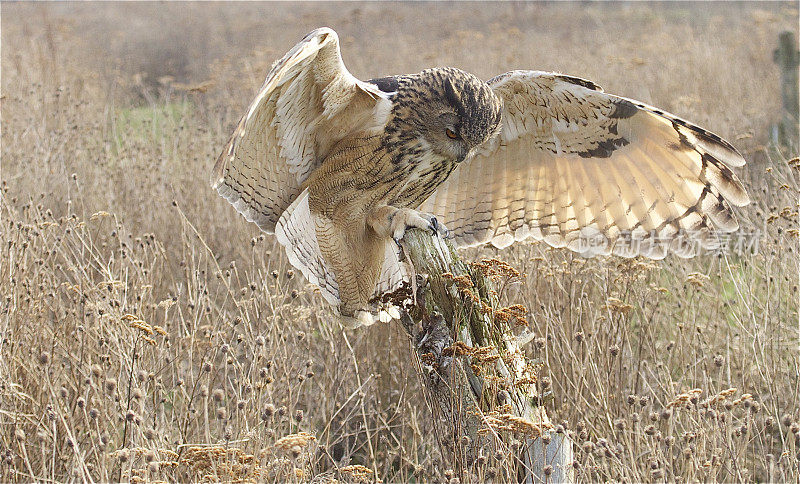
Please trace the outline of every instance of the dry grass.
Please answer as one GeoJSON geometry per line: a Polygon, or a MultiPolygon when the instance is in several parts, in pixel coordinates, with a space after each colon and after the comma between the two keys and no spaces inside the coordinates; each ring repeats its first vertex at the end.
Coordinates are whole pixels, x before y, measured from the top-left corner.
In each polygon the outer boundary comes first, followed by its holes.
{"type": "MultiPolygon", "coordinates": [[[[590,5],[450,4],[417,5],[165,4],[2,5],[2,198],[0,210],[0,477],[10,481],[121,480],[443,480],[455,477],[438,453],[404,334],[391,324],[347,332],[333,322],[321,298],[292,272],[273,237],[260,235],[207,187],[208,173],[223,143],[272,62],[312,28],[328,24],[341,34],[346,65],[360,78],[414,71],[433,65],[456,65],[486,78],[513,68],[557,70],[593,79],[609,91],[644,100],[687,117],[734,141],[751,162],[742,174],[756,203],[740,212],[744,232],[760,232],[758,252],[659,262],[612,259],[583,260],[570,253],[528,244],[498,253],[490,248],[468,252],[468,257],[501,256],[527,277],[505,289],[505,302],[529,306],[530,356],[540,359],[554,395],[547,410],[577,442],[578,480],[797,481],[800,390],[798,344],[798,190],[797,150],[782,154],[766,147],[767,131],[779,108],[778,75],[771,58],[779,30],[797,28],[797,4],[590,5]]],[[[477,475],[455,476],[464,480],[501,475],[505,455],[488,455],[477,475]]]]}

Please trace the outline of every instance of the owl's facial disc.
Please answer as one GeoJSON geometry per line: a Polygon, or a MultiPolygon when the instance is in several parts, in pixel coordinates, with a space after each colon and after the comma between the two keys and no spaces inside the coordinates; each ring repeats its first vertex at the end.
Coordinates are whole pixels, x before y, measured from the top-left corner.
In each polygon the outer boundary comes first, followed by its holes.
{"type": "Polygon", "coordinates": [[[444,107],[435,118],[429,121],[426,132],[424,135],[429,144],[436,153],[445,158],[453,160],[457,162],[463,161],[469,149],[468,142],[461,136],[462,121],[456,113],[446,107],[444,107]]]}

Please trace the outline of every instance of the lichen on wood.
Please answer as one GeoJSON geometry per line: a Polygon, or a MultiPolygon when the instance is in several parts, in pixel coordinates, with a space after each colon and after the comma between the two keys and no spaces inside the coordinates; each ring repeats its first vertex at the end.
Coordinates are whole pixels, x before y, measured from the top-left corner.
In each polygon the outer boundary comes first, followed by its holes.
{"type": "Polygon", "coordinates": [[[414,229],[407,232],[402,243],[403,253],[413,272],[413,286],[411,303],[406,302],[401,320],[415,351],[428,402],[434,415],[440,446],[458,472],[473,472],[481,454],[502,452],[509,457],[505,478],[537,482],[568,482],[572,480],[572,446],[566,435],[556,433],[542,405],[543,397],[537,390],[538,366],[527,359],[512,326],[527,323],[525,307],[518,305],[501,308],[497,288],[498,281],[521,276],[503,261],[489,260],[472,264],[463,262],[454,248],[447,241],[422,230],[414,229]]]}

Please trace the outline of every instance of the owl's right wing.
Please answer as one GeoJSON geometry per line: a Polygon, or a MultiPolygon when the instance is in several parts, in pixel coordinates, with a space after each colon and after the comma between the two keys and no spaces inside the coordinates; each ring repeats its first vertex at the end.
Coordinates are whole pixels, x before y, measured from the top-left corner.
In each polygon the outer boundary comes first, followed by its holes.
{"type": "Polygon", "coordinates": [[[350,133],[383,124],[390,104],[377,86],[358,80],[347,71],[341,59],[337,33],[328,28],[320,28],[310,33],[273,66],[258,94],[239,123],[215,165],[211,185],[249,221],[254,222],[265,232],[274,233],[277,221],[301,192],[302,184],[335,144],[350,133]]]}
{"type": "Polygon", "coordinates": [[[712,248],[717,242],[716,231],[733,232],[738,225],[728,204],[740,206],[750,203],[746,191],[729,166],[742,166],[745,161],[730,144],[710,132],[651,106],[605,93],[590,81],[551,73],[532,71],[512,71],[488,82],[504,103],[500,134],[457,168],[419,208],[436,215],[449,228],[459,246],[477,245],[489,242],[500,248],[529,237],[560,247],[567,247],[585,254],[643,255],[661,259],[670,251],[682,256],[695,255],[700,247],[712,248]]]}

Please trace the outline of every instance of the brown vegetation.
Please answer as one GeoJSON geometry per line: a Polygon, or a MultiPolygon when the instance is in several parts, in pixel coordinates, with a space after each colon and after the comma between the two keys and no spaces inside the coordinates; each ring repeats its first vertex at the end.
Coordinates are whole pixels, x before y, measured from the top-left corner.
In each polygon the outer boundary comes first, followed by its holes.
{"type": "Polygon", "coordinates": [[[780,104],[778,73],[771,61],[779,30],[797,28],[797,4],[645,4],[575,5],[465,4],[386,5],[380,4],[7,4],[2,4],[2,193],[0,205],[0,481],[131,480],[399,481],[491,478],[502,474],[504,453],[481,456],[476,474],[455,475],[439,454],[404,332],[394,323],[349,332],[335,322],[321,297],[293,271],[273,237],[260,234],[207,186],[212,164],[271,63],[311,29],[327,24],[340,32],[346,65],[361,79],[451,64],[486,78],[514,68],[556,70],[592,79],[607,90],[655,104],[719,133],[740,148],[750,163],[740,172],[755,202],[739,212],[743,237],[758,235],[758,249],[659,262],[610,258],[585,260],[572,253],[527,243],[501,252],[489,248],[467,251],[469,260],[502,258],[523,275],[503,286],[504,317],[526,322],[535,337],[527,348],[552,396],[546,403],[555,425],[575,439],[578,480],[797,481],[800,426],[800,357],[798,353],[798,193],[800,186],[796,148],[783,153],[765,144],[780,104]]]}

